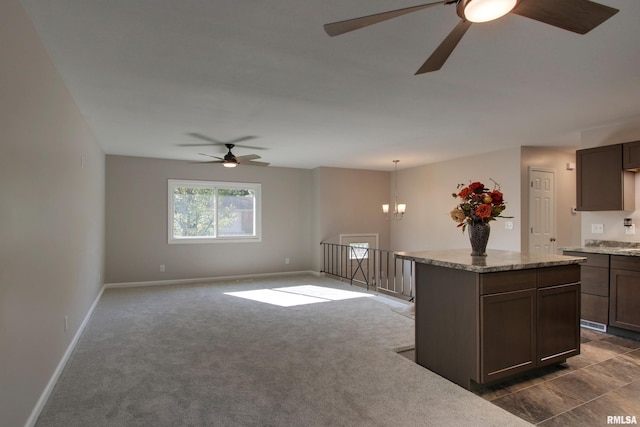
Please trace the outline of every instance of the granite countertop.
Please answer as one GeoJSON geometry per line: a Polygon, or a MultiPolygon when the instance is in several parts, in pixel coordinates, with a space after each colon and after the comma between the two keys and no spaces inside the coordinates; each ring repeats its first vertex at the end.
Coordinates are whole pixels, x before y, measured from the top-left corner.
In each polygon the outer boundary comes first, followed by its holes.
{"type": "Polygon", "coordinates": [[[471,249],[452,249],[448,250],[434,250],[414,252],[396,252],[396,255],[400,258],[422,263],[480,273],[494,272],[575,264],[586,261],[586,258],[560,255],[548,255],[530,254],[513,251],[495,250],[487,250],[487,257],[474,257],[470,256],[471,249]]]}
{"type": "Polygon", "coordinates": [[[579,247],[565,247],[560,250],[566,251],[614,255],[633,256],[640,256],[640,244],[635,242],[605,241],[607,240],[585,240],[585,246],[579,247]]]}

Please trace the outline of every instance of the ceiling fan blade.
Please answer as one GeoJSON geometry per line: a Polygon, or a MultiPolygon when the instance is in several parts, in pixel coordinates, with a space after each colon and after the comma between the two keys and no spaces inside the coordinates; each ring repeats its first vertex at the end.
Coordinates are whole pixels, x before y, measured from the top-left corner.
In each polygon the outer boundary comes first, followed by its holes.
{"type": "Polygon", "coordinates": [[[378,23],[397,17],[420,10],[434,6],[447,3],[447,1],[440,1],[438,2],[415,6],[366,16],[342,21],[327,24],[323,25],[326,32],[329,36],[335,36],[366,27],[378,23]]]}
{"type": "Polygon", "coordinates": [[[245,165],[262,166],[267,166],[271,163],[264,162],[250,161],[246,161],[244,162],[240,162],[241,165],[245,165]]]}
{"type": "Polygon", "coordinates": [[[517,6],[512,10],[512,13],[554,26],[563,29],[581,34],[585,34],[592,30],[617,13],[620,10],[588,0],[521,0],[517,6]]]}
{"type": "Polygon", "coordinates": [[[220,163],[224,163],[224,161],[222,160],[215,160],[213,161],[195,162],[189,162],[189,164],[209,164],[220,163]]]}
{"type": "Polygon", "coordinates": [[[236,159],[240,162],[244,161],[248,161],[255,160],[261,158],[260,156],[255,154],[250,154],[252,155],[236,156],[236,159]]]}
{"type": "Polygon", "coordinates": [[[234,147],[244,148],[249,149],[261,150],[265,150],[268,148],[264,147],[251,146],[241,145],[235,145],[234,143],[234,147]]]}
{"type": "Polygon", "coordinates": [[[257,138],[256,136],[247,136],[239,137],[230,141],[226,142],[219,141],[215,139],[199,133],[193,132],[186,134],[190,136],[209,142],[207,143],[200,143],[178,144],[178,146],[188,147],[207,146],[215,145],[226,146],[229,150],[235,147],[239,147],[253,149],[267,149],[264,147],[257,147],[241,145],[237,145],[238,141],[239,142],[245,141],[257,138]]]}
{"type": "Polygon", "coordinates": [[[191,144],[177,144],[178,146],[185,147],[198,147],[207,146],[218,145],[220,144],[210,143],[193,143],[191,144]]]}
{"type": "Polygon", "coordinates": [[[233,140],[226,142],[227,143],[232,144],[236,144],[239,142],[245,141],[257,138],[256,136],[242,136],[244,137],[239,137],[233,140]]]}
{"type": "MultiPolygon", "coordinates": [[[[225,145],[222,142],[196,132],[192,132],[187,134],[187,135],[215,144],[220,144],[225,145]]],[[[206,144],[209,145],[211,144],[206,144]]]]}
{"type": "Polygon", "coordinates": [[[436,49],[415,74],[416,75],[439,70],[444,64],[466,32],[472,24],[470,21],[461,20],[456,26],[436,49]]]}
{"type": "Polygon", "coordinates": [[[219,160],[224,161],[224,159],[220,157],[215,156],[203,153],[198,153],[198,154],[209,157],[214,158],[219,160]]]}

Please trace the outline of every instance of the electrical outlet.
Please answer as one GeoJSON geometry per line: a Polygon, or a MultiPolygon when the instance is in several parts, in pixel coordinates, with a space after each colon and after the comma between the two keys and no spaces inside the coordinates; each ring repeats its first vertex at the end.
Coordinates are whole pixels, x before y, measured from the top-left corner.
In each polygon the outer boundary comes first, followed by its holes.
{"type": "Polygon", "coordinates": [[[165,272],[165,266],[166,265],[162,264],[160,266],[160,272],[165,272]]]}
{"type": "Polygon", "coordinates": [[[513,221],[506,221],[505,224],[505,229],[509,230],[513,230],[514,226],[513,221]]]}
{"type": "Polygon", "coordinates": [[[604,225],[602,224],[592,224],[591,227],[591,233],[594,234],[603,234],[604,232],[604,225]]]}
{"type": "Polygon", "coordinates": [[[285,264],[288,264],[286,265],[290,264],[290,258],[286,257],[288,258],[285,258],[285,264]]]}
{"type": "Polygon", "coordinates": [[[625,226],[625,234],[630,235],[634,235],[635,233],[635,224],[632,224],[628,226],[625,226]]]}
{"type": "Polygon", "coordinates": [[[69,317],[70,316],[66,315],[64,317],[64,332],[67,332],[68,330],[68,323],[69,317]]]}

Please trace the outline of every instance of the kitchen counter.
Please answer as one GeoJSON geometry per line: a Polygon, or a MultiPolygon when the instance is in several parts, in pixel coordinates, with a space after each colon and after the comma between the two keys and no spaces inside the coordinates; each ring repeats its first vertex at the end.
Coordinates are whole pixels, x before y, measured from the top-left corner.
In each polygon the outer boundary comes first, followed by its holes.
{"type": "Polygon", "coordinates": [[[557,255],[546,255],[530,254],[513,251],[495,250],[487,250],[487,257],[472,257],[469,249],[451,249],[449,250],[434,250],[414,252],[397,252],[396,254],[399,258],[426,264],[479,273],[484,273],[528,269],[583,263],[587,258],[580,257],[557,255]]]}
{"type": "Polygon", "coordinates": [[[640,243],[634,242],[608,241],[609,240],[585,240],[585,246],[577,247],[568,247],[560,248],[560,250],[567,252],[575,252],[590,253],[612,255],[635,256],[640,256],[640,243]]]}
{"type": "Polygon", "coordinates": [[[634,256],[640,256],[640,248],[630,247],[625,247],[587,246],[582,247],[569,247],[561,248],[561,250],[568,252],[574,252],[591,253],[611,255],[634,256]]]}

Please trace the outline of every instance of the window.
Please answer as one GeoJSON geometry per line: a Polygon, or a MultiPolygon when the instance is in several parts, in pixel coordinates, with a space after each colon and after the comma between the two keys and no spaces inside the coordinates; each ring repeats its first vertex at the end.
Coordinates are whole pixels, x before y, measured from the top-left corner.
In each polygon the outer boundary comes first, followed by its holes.
{"type": "Polygon", "coordinates": [[[349,253],[349,259],[367,259],[369,256],[369,242],[353,242],[349,244],[350,248],[349,253]]]}
{"type": "Polygon", "coordinates": [[[260,241],[260,184],[181,180],[168,180],[168,243],[249,242],[260,241]]]}

